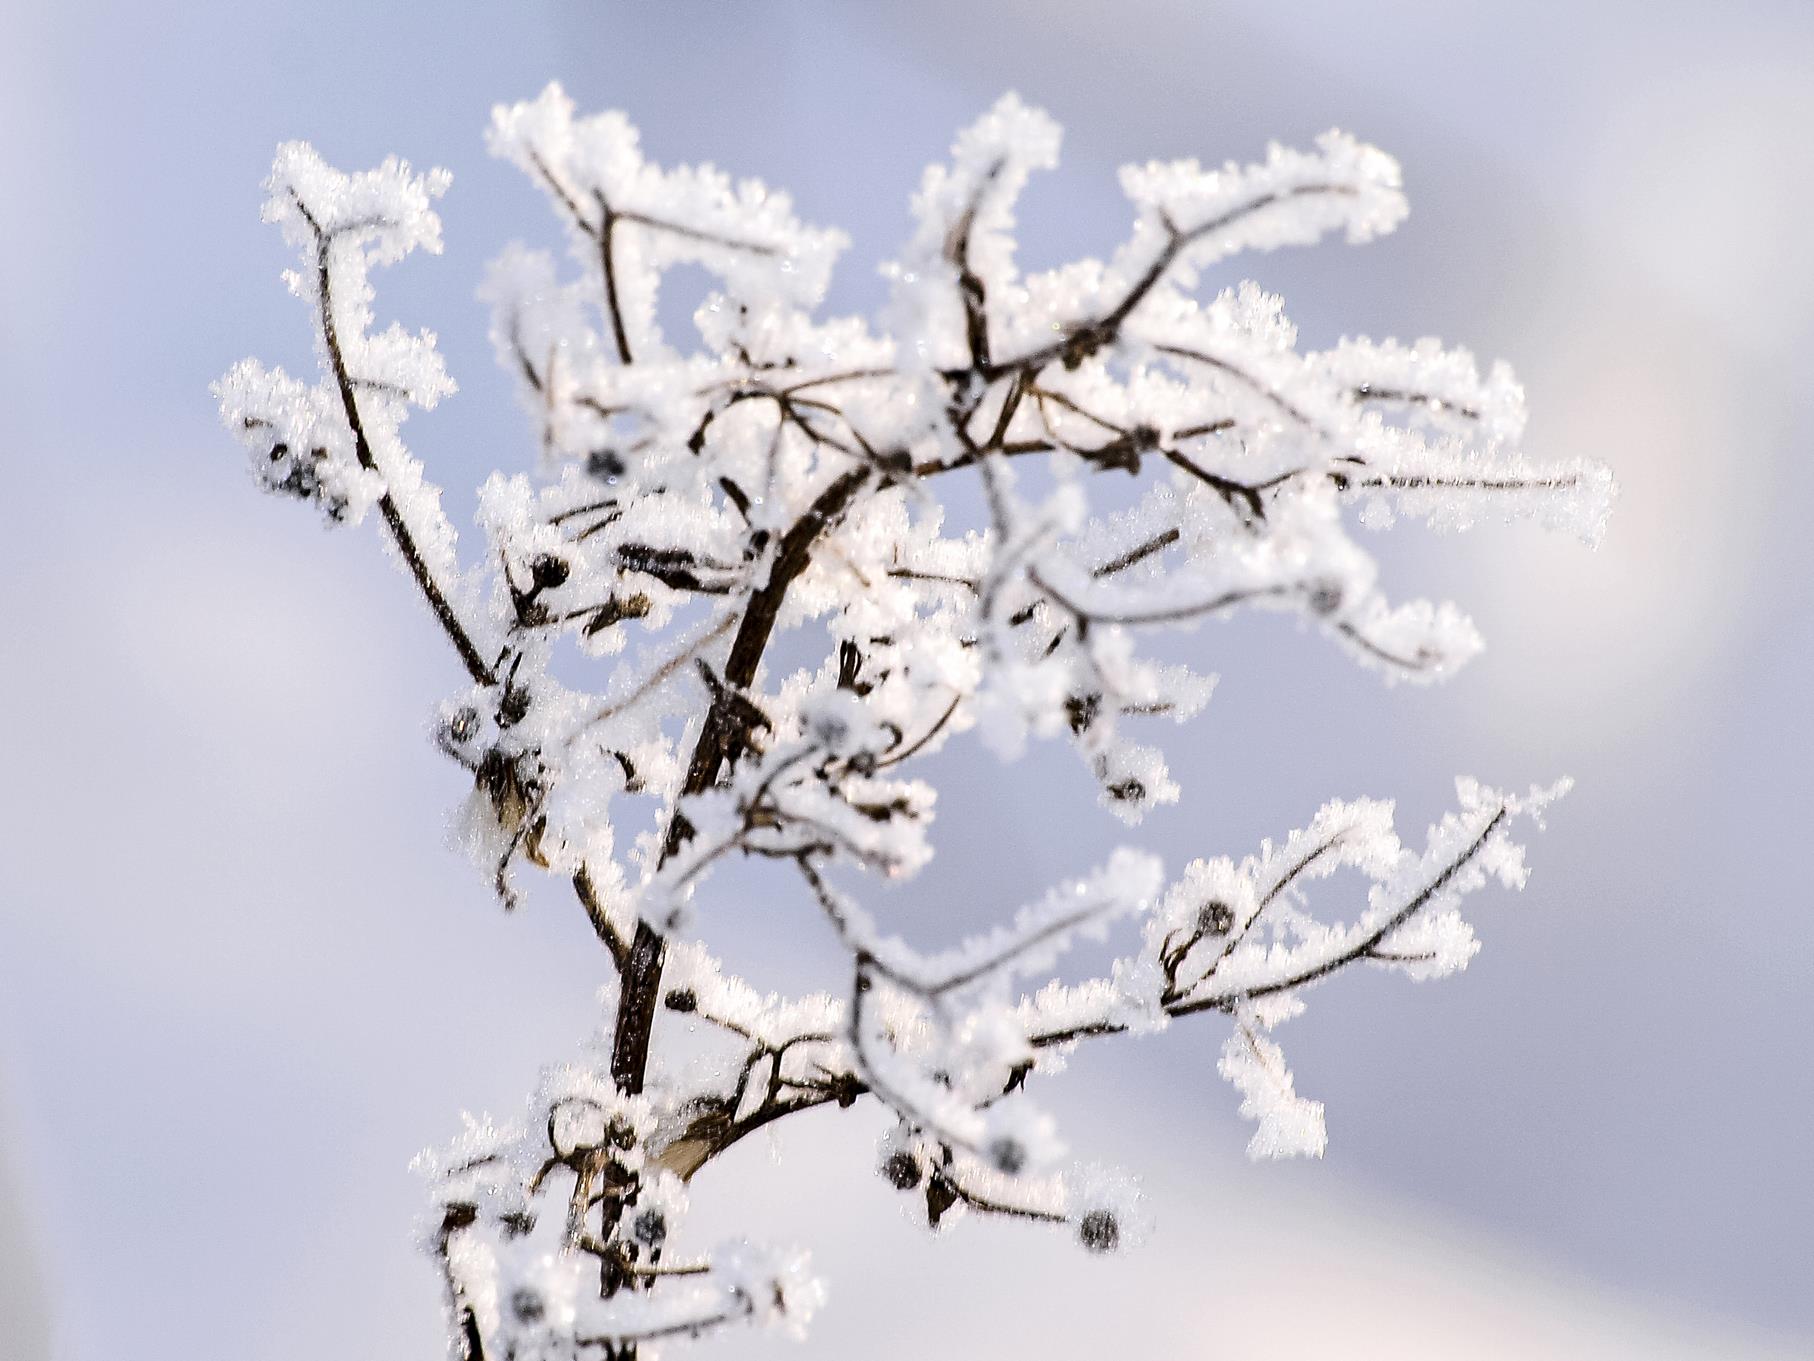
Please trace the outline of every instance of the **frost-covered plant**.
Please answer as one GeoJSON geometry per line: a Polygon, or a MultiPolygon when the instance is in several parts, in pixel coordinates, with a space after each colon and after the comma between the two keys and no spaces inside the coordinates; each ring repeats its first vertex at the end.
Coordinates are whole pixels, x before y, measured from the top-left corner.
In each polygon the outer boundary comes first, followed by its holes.
{"type": "Polygon", "coordinates": [[[936,1229],[968,1210],[1063,1225],[1090,1251],[1123,1248],[1138,1229],[1137,1192],[1119,1175],[1071,1167],[1028,1090],[1080,1043],[1214,1013],[1228,1022],[1219,1065],[1256,1123],[1254,1157],[1321,1153],[1322,1105],[1299,1096],[1271,1033],[1315,982],[1358,963],[1428,978],[1461,969],[1476,949],[1460,900],[1492,878],[1517,888],[1526,874],[1510,830],[1565,787],[1512,796],[1469,782],[1421,850],[1400,845],[1386,802],[1330,802],[1303,828],[1243,859],[1197,860],[1169,880],[1154,857],[1129,849],[946,953],[928,956],[883,933],[851,893],[858,870],[899,879],[927,863],[934,793],[913,767],[972,726],[1008,757],[1030,736],[1071,740],[1113,814],[1129,824],[1178,793],[1157,748],[1134,739],[1144,719],[1193,717],[1209,697],[1210,677],[1140,655],[1139,639],[1249,607],[1296,613],[1387,677],[1433,681],[1475,654],[1477,633],[1451,605],[1389,604],[1343,516],[1379,527],[1401,513],[1460,528],[1484,514],[1525,515],[1595,538],[1612,488],[1603,468],[1531,465],[1519,451],[1524,400],[1509,371],[1436,344],[1352,341],[1304,354],[1278,300],[1248,283],[1205,298],[1199,277],[1237,252],[1390,232],[1406,213],[1394,160],[1338,132],[1251,166],[1154,163],[1122,172],[1136,224],[1116,255],[1023,278],[1014,267],[1013,208],[1030,172],[1055,164],[1060,133],[1045,115],[1005,97],[923,178],[882,326],[813,317],[843,237],[797,222],[786,196],[708,169],[652,166],[622,114],[580,118],[554,88],[494,114],[489,146],[542,186],[567,228],[577,273],[564,280],[548,254],[512,246],[486,279],[498,359],[519,378],[540,446],[539,476],[493,474],[479,496],[485,548],[471,567],[399,429],[407,412],[452,392],[429,334],[373,329],[369,269],[441,242],[433,204],[449,180],[396,162],[347,176],[295,142],[279,149],[264,212],[302,256],[288,283],[311,310],[323,374],[309,383],[247,360],[218,385],[223,411],[264,485],[355,524],[372,511],[463,665],[468,685],[441,708],[439,745],[474,776],[461,828],[507,906],[522,864],[568,879],[611,963],[607,1030],[577,1061],[545,1072],[520,1123],[478,1123],[428,1164],[456,1355],[479,1358],[630,1357],[653,1341],[749,1322],[801,1329],[822,1294],[800,1254],[732,1242],[702,1253],[679,1245],[688,1183],[750,1132],[812,1107],[877,1101],[894,1117],[878,1165],[936,1229]],[[787,865],[850,957],[841,994],[781,998],[728,975],[690,932],[688,905],[725,862],[750,855],[787,865]],[[686,353],[657,324],[663,271],[686,262],[715,277],[686,353]],[[1038,983],[1070,940],[1117,926],[1136,940],[1100,978],[1038,983]],[[1346,867],[1369,885],[1349,921],[1311,915],[1310,886],[1346,867]],[[968,478],[981,489],[986,528],[947,529],[938,493],[968,478]],[[789,630],[816,664],[786,671],[769,650],[789,630]]]}

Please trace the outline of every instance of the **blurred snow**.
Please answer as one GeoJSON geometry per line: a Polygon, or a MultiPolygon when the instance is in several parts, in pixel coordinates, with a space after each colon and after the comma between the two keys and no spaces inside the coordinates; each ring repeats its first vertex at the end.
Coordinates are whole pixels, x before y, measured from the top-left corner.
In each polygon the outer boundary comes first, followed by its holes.
{"type": "MultiPolygon", "coordinates": [[[[474,297],[482,264],[511,236],[556,239],[540,202],[481,146],[488,107],[560,78],[583,104],[628,107],[660,159],[704,158],[791,189],[803,216],[852,231],[833,306],[873,305],[921,166],[1007,86],[1067,127],[1067,163],[1028,194],[1025,264],[1110,246],[1126,227],[1113,167],[1155,156],[1247,157],[1338,123],[1402,159],[1413,217],[1391,240],[1261,261],[1313,344],[1347,333],[1438,335],[1514,362],[1531,391],[1533,451],[1612,461],[1626,493],[1599,553],[1518,529],[1382,540],[1394,579],[1469,605],[1490,642],[1471,672],[1438,692],[1386,691],[1321,645],[1261,619],[1202,634],[1225,676],[1204,718],[1167,743],[1186,798],[1148,824],[1168,862],[1253,847],[1335,795],[1399,796],[1408,827],[1439,810],[1457,770],[1510,786],[1572,772],[1580,786],[1531,846],[1532,889],[1479,911],[1485,950],[1465,977],[1425,989],[1345,983],[1292,1028],[1298,1081],[1334,1111],[1327,1161],[1253,1169],[1213,1071],[1216,1036],[1179,1033],[1080,1064],[1053,1101],[1083,1151],[1143,1169],[1159,1199],[1159,1229],[1141,1253],[1106,1263],[1006,1226],[967,1224],[938,1244],[908,1229],[835,1114],[803,1121],[774,1180],[718,1169],[694,1198],[705,1238],[766,1210],[817,1251],[834,1293],[805,1355],[922,1355],[962,1326],[983,1355],[1185,1351],[1212,1319],[1227,1349],[1257,1356],[1803,1356],[1814,1342],[1814,1181],[1807,1172],[1814,925],[1801,884],[1814,653],[1814,544],[1786,508],[1808,502],[1814,267],[1801,243],[1814,199],[1814,11],[1799,3],[1234,3],[786,5],[481,5],[252,7],[201,0],[183,7],[9,6],[1,17],[0,441],[14,495],[0,549],[5,855],[0,868],[0,1282],[9,1356],[35,1357],[34,1315],[50,1318],[59,1358],[436,1354],[437,1291],[411,1244],[413,1152],[453,1130],[459,1107],[512,1109],[534,1070],[589,1030],[600,960],[580,915],[552,892],[508,920],[442,841],[461,778],[425,738],[453,662],[375,548],[253,493],[205,386],[242,353],[306,360],[305,324],[276,279],[286,251],[255,214],[272,146],[303,135],[349,167],[394,153],[454,169],[444,258],[414,261],[380,280],[379,317],[437,329],[463,393],[410,428],[458,519],[486,470],[531,455],[474,297]]],[[[979,901],[1010,904],[1119,839],[1065,753],[1035,753],[1011,772],[970,751],[941,807],[940,860],[904,899],[917,941],[936,943],[979,901]],[[1003,779],[1051,790],[1034,808],[1000,797],[1003,779]]],[[[707,913],[765,984],[814,967],[809,917],[760,898],[707,913]]]]}

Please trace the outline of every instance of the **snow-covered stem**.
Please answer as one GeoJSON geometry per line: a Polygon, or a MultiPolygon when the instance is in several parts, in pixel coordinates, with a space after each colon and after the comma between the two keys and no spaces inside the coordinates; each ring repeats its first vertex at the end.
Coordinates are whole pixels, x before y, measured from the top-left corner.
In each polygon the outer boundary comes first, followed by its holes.
{"type": "Polygon", "coordinates": [[[1272,1033],[1318,982],[1361,965],[1427,978],[1463,968],[1477,946],[1460,903],[1490,878],[1522,886],[1522,854],[1510,835],[1566,787],[1513,794],[1459,781],[1457,807],[1415,852],[1399,844],[1389,803],[1330,802],[1301,830],[1242,859],[1198,859],[1170,878],[1154,857],[1126,849],[952,949],[928,955],[883,932],[856,896],[859,876],[910,877],[930,859],[935,790],[916,772],[973,728],[1006,759],[1032,738],[1072,741],[1112,814],[1130,825],[1179,793],[1160,750],[1135,735],[1148,719],[1189,720],[1207,703],[1214,678],[1140,654],[1147,636],[1252,607],[1297,614],[1387,679],[1440,680],[1479,651],[1474,628],[1452,604],[1389,603],[1347,513],[1376,528],[1403,514],[1460,529],[1486,514],[1523,515],[1596,539],[1612,488],[1599,466],[1535,463],[1522,452],[1523,395],[1509,371],[1434,342],[1351,341],[1305,354],[1278,300],[1245,283],[1205,296],[1199,278],[1238,252],[1387,233],[1406,211],[1394,161],[1339,132],[1249,165],[1146,164],[1122,173],[1136,222],[1115,255],[1023,278],[1013,263],[1014,205],[1031,172],[1056,164],[1059,130],[1044,114],[1004,97],[924,177],[881,324],[814,316],[843,236],[799,223],[786,196],[709,169],[652,166],[621,113],[583,117],[553,88],[494,114],[489,145],[548,195],[578,271],[564,280],[550,254],[512,245],[485,280],[498,361],[517,378],[536,434],[538,476],[494,474],[480,492],[477,566],[461,567],[453,529],[400,433],[405,415],[453,391],[428,335],[373,329],[369,269],[439,245],[444,171],[420,176],[398,161],[346,176],[294,142],[278,150],[265,211],[299,253],[289,286],[310,306],[322,372],[310,383],[245,360],[216,389],[261,485],[354,524],[371,508],[471,682],[442,706],[436,741],[474,780],[458,834],[508,908],[524,865],[567,880],[608,957],[604,1024],[576,1061],[546,1069],[520,1123],[473,1122],[449,1150],[423,1156],[436,1206],[423,1234],[446,1280],[452,1353],[469,1361],[642,1357],[661,1341],[750,1324],[800,1330],[823,1293],[801,1253],[734,1242],[666,1257],[695,1176],[749,1134],[807,1110],[875,1101],[893,1116],[878,1165],[936,1230],[969,1212],[1066,1226],[1092,1252],[1130,1246],[1144,1214],[1121,1175],[1073,1165],[1028,1091],[1080,1043],[1227,1016],[1219,1067],[1256,1123],[1255,1157],[1323,1152],[1323,1106],[1300,1096],[1272,1033]],[[767,996],[724,971],[691,930],[691,904],[727,866],[751,856],[788,865],[850,959],[839,995],[767,996]],[[664,334],[658,301],[665,270],[685,262],[716,277],[685,353],[664,334]],[[1120,939],[1119,957],[1097,978],[1059,983],[1055,961],[1079,936],[1120,939]],[[1346,919],[1313,911],[1313,887],[1342,870],[1369,885],[1346,919]],[[972,486],[987,529],[953,533],[939,501],[972,486]],[[817,664],[784,672],[770,644],[787,632],[822,644],[817,664]],[[1112,472],[1130,479],[1108,509],[1094,493],[1112,472]],[[648,830],[619,839],[640,799],[648,830]]]}

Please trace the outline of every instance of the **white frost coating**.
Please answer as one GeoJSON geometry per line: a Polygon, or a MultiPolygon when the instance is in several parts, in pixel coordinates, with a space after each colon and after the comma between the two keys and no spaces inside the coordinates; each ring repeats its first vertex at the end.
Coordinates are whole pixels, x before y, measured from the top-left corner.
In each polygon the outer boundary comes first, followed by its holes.
{"type": "Polygon", "coordinates": [[[1246,1147],[1248,1156],[1257,1160],[1299,1156],[1322,1157],[1327,1142],[1323,1103],[1299,1097],[1280,1048],[1252,1025],[1242,1024],[1226,1041],[1217,1070],[1243,1094],[1239,1112],[1259,1125],[1246,1147]]]}
{"type": "Polygon", "coordinates": [[[435,743],[472,776],[451,835],[508,907],[536,868],[573,889],[611,967],[598,1036],[542,1077],[519,1123],[471,1122],[449,1149],[420,1159],[435,1207],[421,1235],[443,1273],[454,1355],[473,1361],[650,1356],[665,1342],[748,1324],[799,1333],[824,1294],[801,1252],[687,1240],[689,1181],[728,1148],[797,1112],[864,1101],[893,1113],[877,1169],[934,1231],[975,1213],[1038,1221],[1099,1254],[1133,1247],[1148,1217],[1137,1188],[1118,1172],[1064,1166],[1061,1132],[1029,1093],[1083,1044],[1203,1022],[1228,1035],[1218,1063],[1256,1127],[1253,1156],[1321,1155],[1323,1106],[1300,1096],[1272,1031],[1302,1010],[1309,989],[1352,965],[1429,979],[1463,969],[1478,948],[1464,900],[1491,879],[1520,888],[1526,869],[1510,830],[1566,787],[1512,796],[1467,781],[1421,851],[1400,844],[1388,802],[1330,801],[1301,829],[1246,856],[1196,859],[1169,883],[1155,858],[1125,847],[1093,874],[1065,880],[1014,915],[978,902],[976,932],[953,949],[918,949],[882,932],[856,892],[860,875],[909,880],[934,855],[932,757],[971,732],[1010,757],[1031,740],[1068,740],[1112,815],[1130,826],[1181,794],[1158,738],[1205,708],[1217,679],[1190,661],[1158,660],[1149,640],[1252,609],[1295,615],[1388,680],[1438,681],[1479,653],[1481,637],[1457,606],[1396,597],[1353,529],[1415,515],[1442,529],[1520,516],[1596,541],[1613,491],[1605,468],[1529,457],[1523,392],[1508,368],[1436,342],[1353,339],[1305,354],[1282,300],[1250,283],[1202,278],[1238,252],[1387,233],[1406,212],[1395,161],[1339,132],[1252,165],[1151,164],[1122,172],[1137,221],[1118,251],[1023,278],[1015,264],[1015,212],[1029,175],[1058,163],[1058,126],[1010,94],[923,177],[880,318],[816,316],[843,235],[798,222],[785,195],[708,168],[654,166],[622,113],[581,116],[556,86],[494,112],[488,143],[548,194],[573,260],[510,245],[482,281],[495,356],[517,383],[534,444],[527,472],[493,474],[478,492],[476,565],[462,569],[452,528],[401,435],[404,416],[453,392],[430,335],[375,323],[370,269],[439,245],[444,172],[333,170],[301,142],[279,148],[265,209],[299,256],[289,286],[308,307],[322,368],[311,382],[244,360],[216,385],[222,414],[264,489],[306,501],[331,522],[377,522],[465,669],[434,724],[435,743]],[[699,906],[742,902],[714,877],[753,860],[797,885],[847,954],[844,980],[831,994],[771,995],[728,972],[693,931],[699,906]],[[685,336],[663,336],[655,320],[665,270],[698,264],[716,280],[685,336]],[[939,499],[954,482],[981,492],[983,528],[953,529],[939,499]],[[1060,976],[1060,955],[1083,936],[1114,945],[1060,976]]]}
{"type": "Polygon", "coordinates": [[[575,119],[573,104],[557,84],[550,84],[537,100],[494,108],[488,144],[493,154],[508,160],[538,182],[568,219],[576,254],[590,270],[600,266],[599,245],[606,232],[622,250],[614,280],[628,336],[636,347],[657,351],[662,345],[654,314],[660,272],[672,264],[694,262],[719,275],[732,298],[747,302],[774,294],[792,306],[811,308],[823,295],[835,258],[847,241],[843,233],[805,228],[793,216],[789,199],[754,180],[735,181],[709,166],[660,169],[642,158],[637,131],[619,111],[575,119]]]}
{"type": "Polygon", "coordinates": [[[314,502],[330,522],[358,524],[386,490],[377,471],[361,468],[355,456],[336,394],[321,384],[307,385],[249,359],[236,364],[214,387],[225,421],[247,448],[252,474],[267,490],[314,502]]]}
{"type": "MultiPolygon", "coordinates": [[[[280,145],[266,187],[263,219],[280,227],[285,240],[299,252],[299,267],[284,274],[292,292],[310,307],[324,375],[316,388],[303,390],[283,375],[242,362],[215,388],[224,419],[251,450],[255,475],[268,490],[316,502],[331,521],[358,521],[373,504],[383,505],[392,530],[388,541],[412,575],[434,582],[452,610],[474,604],[458,569],[455,532],[441,509],[439,489],[424,481],[422,464],[405,448],[399,432],[410,406],[430,408],[455,390],[428,331],[410,335],[398,325],[373,333],[371,267],[396,263],[416,249],[441,252],[441,222],[431,206],[452,182],[444,169],[418,174],[394,156],[373,170],[348,175],[329,166],[304,142],[280,145]]],[[[479,667],[478,640],[467,640],[468,672],[479,667]]]]}
{"type": "Polygon", "coordinates": [[[1019,909],[1010,924],[935,956],[920,956],[898,941],[857,936],[850,943],[871,954],[895,981],[925,994],[946,996],[959,989],[982,985],[994,986],[1024,974],[1049,969],[1066,946],[1080,936],[1101,936],[1117,917],[1141,912],[1151,905],[1162,882],[1163,868],[1157,858],[1124,847],[1097,873],[1054,889],[1040,900],[1019,909]]]}
{"type": "Polygon", "coordinates": [[[1096,1164],[1084,1164],[1068,1169],[1063,1178],[1066,1212],[1086,1250],[1101,1254],[1136,1249],[1144,1243],[1153,1226],[1148,1199],[1137,1180],[1120,1170],[1096,1164]]]}
{"type": "Polygon", "coordinates": [[[1204,170],[1195,159],[1127,167],[1120,173],[1123,190],[1137,206],[1169,220],[1181,234],[1196,237],[1189,248],[1199,266],[1239,251],[1313,244],[1324,234],[1341,230],[1350,243],[1361,243],[1393,231],[1408,213],[1399,165],[1390,155],[1333,129],[1318,136],[1313,153],[1270,144],[1263,164],[1242,166],[1230,161],[1217,170],[1204,170]]]}
{"type": "Polygon", "coordinates": [[[1399,410],[1432,429],[1448,434],[1473,435],[1494,446],[1521,439],[1528,418],[1523,393],[1509,366],[1499,361],[1483,377],[1473,356],[1465,349],[1445,347],[1432,337],[1407,345],[1390,339],[1377,343],[1363,337],[1344,340],[1332,350],[1306,356],[1306,362],[1346,390],[1352,400],[1399,410]]]}
{"type": "Polygon", "coordinates": [[[327,165],[307,142],[291,141],[279,146],[265,187],[269,194],[262,212],[264,221],[281,226],[286,242],[300,249],[314,249],[318,232],[356,240],[367,246],[370,264],[393,264],[418,247],[437,254],[441,251],[441,222],[430,205],[448,189],[452,175],[440,168],[415,176],[406,162],[391,156],[376,169],[347,175],[327,165]]]}
{"type": "Polygon", "coordinates": [[[1428,683],[1445,679],[1481,652],[1485,642],[1471,620],[1451,602],[1412,601],[1392,608],[1377,596],[1369,597],[1334,621],[1335,632],[1362,663],[1383,673],[1389,682],[1428,683]]]}
{"type": "Polygon", "coordinates": [[[983,118],[962,132],[952,146],[950,163],[927,168],[912,205],[917,231],[899,261],[887,268],[895,284],[890,319],[896,330],[916,338],[910,357],[935,368],[961,363],[965,353],[965,268],[990,292],[1005,292],[1015,285],[1014,243],[1015,205],[1033,171],[1056,167],[1062,132],[1045,112],[1028,107],[1011,93],[1002,97],[983,118]],[[950,248],[958,240],[967,247],[961,263],[950,248]]]}

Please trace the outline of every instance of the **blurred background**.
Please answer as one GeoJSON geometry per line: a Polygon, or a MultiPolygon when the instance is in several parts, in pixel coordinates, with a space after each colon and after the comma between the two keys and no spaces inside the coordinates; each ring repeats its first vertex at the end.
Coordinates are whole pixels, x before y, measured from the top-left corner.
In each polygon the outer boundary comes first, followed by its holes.
{"type": "MultiPolygon", "coordinates": [[[[1286,301],[1310,346],[1350,333],[1438,336],[1514,362],[1532,394],[1531,452],[1612,462],[1624,495],[1598,552],[1521,527],[1437,539],[1411,527],[1377,540],[1394,594],[1455,597],[1475,613],[1490,650],[1443,689],[1386,689],[1316,638],[1266,616],[1194,634],[1224,677],[1205,717],[1165,738],[1186,795],[1138,834],[1174,867],[1299,826],[1327,796],[1397,796],[1408,835],[1446,807],[1458,771],[1513,786],[1570,772],[1580,783],[1531,847],[1532,887],[1475,900],[1484,950],[1464,977],[1425,987],[1364,975],[1321,990],[1281,1036],[1303,1092],[1329,1103],[1327,1159],[1253,1167],[1210,1025],[1085,1056],[1046,1096],[1077,1150],[1145,1173],[1159,1225],[1143,1252],[1098,1262],[1058,1236],[970,1221],[936,1243],[904,1222],[872,1165],[875,1112],[818,1113],[704,1174],[694,1196],[700,1234],[748,1229],[812,1244],[834,1292],[804,1349],[744,1336],[717,1344],[740,1356],[1773,1357],[1814,1351],[1813,906],[1806,884],[1814,634],[1810,364],[1814,364],[1814,11],[1802,0],[1207,2],[680,3],[26,5],[0,11],[0,450],[8,495],[0,544],[0,753],[0,1352],[14,1359],[434,1357],[442,1346],[436,1279],[414,1244],[414,1152],[454,1133],[461,1108],[512,1114],[535,1074],[593,1029],[603,959],[573,903],[548,889],[509,919],[443,838],[465,778],[426,739],[431,704],[459,682],[451,656],[368,531],[325,535],[312,514],[255,493],[206,386],[243,354],[308,369],[308,321],[277,280],[288,254],[256,214],[273,144],[302,136],[349,170],[393,153],[453,169],[444,254],[379,274],[379,319],[435,328],[463,393],[408,429],[461,523],[487,470],[525,465],[532,449],[473,295],[483,263],[510,239],[558,240],[538,194],[481,149],[488,109],[560,79],[584,107],[624,107],[660,161],[708,160],[792,190],[804,216],[853,235],[832,306],[871,309],[921,167],[1007,87],[1066,125],[1065,165],[1028,194],[1021,259],[1031,268],[1113,248],[1129,222],[1113,169],[1149,157],[1249,158],[1339,124],[1402,158],[1413,216],[1387,241],[1240,261],[1286,301]]],[[[966,742],[941,759],[940,859],[895,904],[914,938],[938,941],[1122,840],[1068,751],[1037,751],[1007,770],[966,742]]],[[[717,888],[702,923],[763,986],[798,986],[829,957],[822,927],[760,876],[717,888]]]]}

